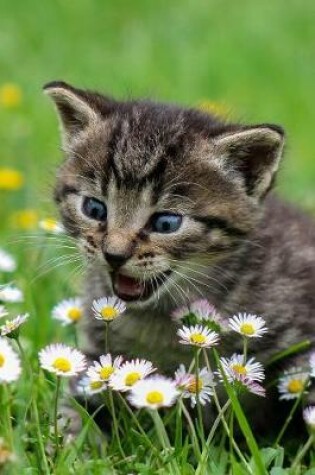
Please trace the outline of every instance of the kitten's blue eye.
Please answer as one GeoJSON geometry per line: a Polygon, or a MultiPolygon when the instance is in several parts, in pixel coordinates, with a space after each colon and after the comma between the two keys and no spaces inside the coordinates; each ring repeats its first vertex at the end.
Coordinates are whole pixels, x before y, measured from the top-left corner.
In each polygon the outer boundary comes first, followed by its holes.
{"type": "Polygon", "coordinates": [[[106,221],[107,217],[107,210],[106,205],[102,202],[94,198],[89,197],[85,197],[82,206],[82,210],[85,215],[91,219],[93,219],[99,221],[106,221]]]}
{"type": "Polygon", "coordinates": [[[151,221],[152,229],[155,232],[167,234],[168,233],[172,233],[176,231],[180,228],[182,221],[182,216],[176,214],[164,213],[166,214],[160,213],[162,214],[158,214],[154,215],[151,221]]]}

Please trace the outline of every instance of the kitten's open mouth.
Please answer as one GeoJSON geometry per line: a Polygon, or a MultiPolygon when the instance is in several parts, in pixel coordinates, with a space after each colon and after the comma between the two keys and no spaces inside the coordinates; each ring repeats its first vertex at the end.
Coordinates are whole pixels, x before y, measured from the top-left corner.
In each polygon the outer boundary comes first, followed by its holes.
{"type": "Polygon", "coordinates": [[[133,277],[128,276],[121,273],[115,273],[111,274],[112,278],[113,288],[116,295],[121,299],[125,301],[147,300],[167,278],[171,274],[171,270],[162,273],[155,276],[154,275],[154,279],[150,280],[143,281],[143,279],[137,279],[133,277]]]}

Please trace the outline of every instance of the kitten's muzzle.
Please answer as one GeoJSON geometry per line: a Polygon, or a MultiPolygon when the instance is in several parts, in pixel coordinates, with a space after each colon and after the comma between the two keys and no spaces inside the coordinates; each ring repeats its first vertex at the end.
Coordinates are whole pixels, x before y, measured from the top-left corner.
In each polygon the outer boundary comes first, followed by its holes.
{"type": "Polygon", "coordinates": [[[157,274],[153,280],[147,279],[149,280],[138,279],[119,272],[115,272],[111,273],[113,289],[116,295],[123,300],[131,302],[132,301],[142,301],[146,300],[151,297],[156,290],[162,285],[171,273],[173,271],[169,270],[161,274],[157,274]]]}
{"type": "Polygon", "coordinates": [[[130,256],[131,255],[122,254],[118,254],[105,252],[104,255],[105,258],[108,263],[112,269],[113,271],[117,271],[120,267],[124,265],[130,256]]]}

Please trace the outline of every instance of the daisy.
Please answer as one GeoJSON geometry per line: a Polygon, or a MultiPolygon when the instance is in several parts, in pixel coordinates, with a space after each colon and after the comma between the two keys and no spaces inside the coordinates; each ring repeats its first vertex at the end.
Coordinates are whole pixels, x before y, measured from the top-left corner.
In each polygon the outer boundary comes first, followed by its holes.
{"type": "Polygon", "coordinates": [[[93,309],[95,318],[102,320],[106,322],[112,321],[125,312],[126,308],[125,303],[116,297],[104,297],[100,299],[93,301],[92,308],[93,309]]]}
{"type": "Polygon", "coordinates": [[[155,375],[144,380],[137,382],[131,389],[128,399],[132,405],[138,408],[144,408],[157,409],[161,407],[168,407],[174,404],[179,394],[175,386],[175,382],[162,376],[155,375]]]}
{"type": "MultiPolygon", "coordinates": [[[[244,361],[244,356],[241,354],[234,354],[229,358],[224,357],[220,358],[222,368],[226,377],[229,382],[238,381],[244,382],[263,381],[265,377],[264,373],[264,369],[261,363],[257,362],[253,357],[249,359],[245,364],[244,361]]],[[[223,378],[220,370],[219,374],[221,381],[223,378]]]]}
{"type": "Polygon", "coordinates": [[[95,394],[100,393],[107,389],[107,384],[99,379],[93,379],[88,376],[85,376],[85,377],[81,379],[77,386],[77,390],[79,394],[84,394],[82,395],[90,396],[95,394]]]}
{"type": "Polygon", "coordinates": [[[16,262],[12,255],[8,253],[2,249],[0,249],[0,272],[13,272],[15,271],[17,266],[16,263],[16,262]]]}
{"type": "Polygon", "coordinates": [[[303,416],[304,420],[309,427],[313,430],[315,430],[315,406],[309,406],[303,410],[303,416]]]}
{"type": "Polygon", "coordinates": [[[81,319],[83,315],[83,306],[82,302],[80,298],[73,298],[71,299],[63,300],[53,308],[52,313],[52,318],[59,320],[62,324],[64,326],[71,324],[77,323],[81,319]]]}
{"type": "Polygon", "coordinates": [[[253,381],[247,378],[243,378],[240,382],[241,384],[241,388],[245,389],[251,393],[261,397],[265,397],[266,393],[266,392],[263,386],[255,381],[253,381]]]}
{"type": "Polygon", "coordinates": [[[198,376],[198,382],[195,374],[191,374],[186,372],[185,366],[181,364],[178,369],[175,373],[175,384],[177,388],[181,393],[184,398],[189,398],[191,403],[191,407],[195,406],[197,402],[197,391],[198,393],[198,398],[201,404],[204,405],[208,402],[213,394],[213,389],[214,384],[212,375],[205,367],[200,370],[198,376]]]}
{"type": "Polygon", "coordinates": [[[86,361],[85,356],[81,352],[76,349],[67,346],[63,344],[53,344],[48,346],[41,350],[39,354],[40,364],[42,368],[50,372],[54,373],[58,376],[64,376],[68,377],[75,376],[86,369],[86,361]]]}
{"type": "Polygon", "coordinates": [[[289,370],[284,372],[282,376],[279,378],[278,389],[280,396],[279,400],[289,400],[298,398],[304,391],[306,387],[310,384],[309,379],[310,375],[301,368],[294,367],[289,370]]]}
{"type": "Polygon", "coordinates": [[[55,219],[53,218],[48,218],[40,220],[38,224],[39,228],[48,233],[56,234],[60,234],[65,232],[65,230],[62,224],[55,219]]]}
{"type": "Polygon", "coordinates": [[[19,315],[15,318],[11,320],[6,320],[5,324],[1,325],[0,328],[0,332],[1,336],[5,336],[13,338],[17,338],[19,334],[19,327],[23,324],[25,323],[29,316],[27,313],[23,315],[19,315]]]}
{"type": "Polygon", "coordinates": [[[261,317],[254,315],[244,313],[244,314],[240,313],[236,315],[229,319],[229,327],[234,331],[246,337],[252,338],[255,337],[260,337],[264,335],[267,331],[267,327],[265,325],[265,321],[261,317]]]}
{"type": "Polygon", "coordinates": [[[114,390],[119,391],[126,391],[130,390],[132,386],[150,374],[155,371],[155,369],[150,361],[143,360],[137,359],[126,362],[119,367],[112,375],[109,380],[109,384],[114,390]]]}
{"type": "Polygon", "coordinates": [[[195,323],[207,321],[213,321],[217,322],[220,318],[220,316],[217,312],[214,306],[205,299],[200,299],[188,304],[190,305],[180,307],[174,310],[171,315],[174,321],[181,322],[185,320],[189,320],[189,316],[193,319],[195,323]]]}
{"type": "Polygon", "coordinates": [[[108,382],[109,378],[113,375],[116,370],[120,368],[123,359],[122,356],[117,356],[114,360],[111,355],[112,354],[108,354],[100,356],[100,362],[96,361],[93,362],[93,365],[90,366],[87,371],[87,375],[93,380],[98,380],[102,382],[108,382]]]}
{"type": "Polygon", "coordinates": [[[0,337],[0,383],[9,383],[17,380],[20,375],[21,371],[20,359],[16,353],[6,339],[0,337]]]}
{"type": "Polygon", "coordinates": [[[0,302],[13,303],[18,303],[23,302],[24,297],[22,291],[13,285],[7,284],[8,285],[0,286],[0,302]]]}
{"type": "Polygon", "coordinates": [[[184,326],[176,332],[180,338],[179,342],[186,345],[190,345],[200,347],[208,348],[218,344],[219,340],[219,336],[217,333],[206,328],[201,325],[197,325],[188,327],[184,326]]]}

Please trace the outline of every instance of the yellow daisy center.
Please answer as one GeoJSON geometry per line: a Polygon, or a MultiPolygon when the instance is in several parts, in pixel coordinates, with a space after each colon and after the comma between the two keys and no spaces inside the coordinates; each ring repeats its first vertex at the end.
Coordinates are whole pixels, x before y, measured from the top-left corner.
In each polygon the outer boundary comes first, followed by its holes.
{"type": "Polygon", "coordinates": [[[78,321],[82,316],[82,310],[80,308],[76,307],[73,307],[69,309],[67,315],[70,320],[74,321],[78,321]]]}
{"type": "Polygon", "coordinates": [[[105,366],[100,369],[99,374],[101,379],[106,380],[113,374],[114,370],[115,369],[111,366],[105,366]]]}
{"type": "Polygon", "coordinates": [[[90,384],[89,383],[91,389],[94,390],[100,389],[103,385],[102,381],[91,381],[90,384]]]}
{"type": "Polygon", "coordinates": [[[53,231],[55,230],[57,226],[57,222],[55,219],[51,218],[47,218],[43,220],[42,220],[41,224],[43,229],[47,230],[48,231],[53,231]]]}
{"type": "Polygon", "coordinates": [[[3,168],[1,169],[0,170],[0,189],[5,190],[12,190],[12,191],[20,189],[23,185],[24,179],[22,175],[19,171],[12,169],[7,168],[3,168]]]}
{"type": "Polygon", "coordinates": [[[287,387],[289,392],[294,394],[299,393],[303,390],[304,386],[303,382],[301,380],[297,379],[293,379],[288,383],[288,387],[287,387]]]}
{"type": "Polygon", "coordinates": [[[0,353],[0,367],[4,366],[5,360],[5,359],[4,355],[0,353]]]}
{"type": "Polygon", "coordinates": [[[205,343],[206,339],[206,337],[200,333],[194,333],[190,335],[190,342],[194,344],[201,344],[205,343]]]}
{"type": "Polygon", "coordinates": [[[67,359],[63,357],[59,357],[57,358],[56,358],[52,365],[54,368],[62,372],[66,373],[70,371],[71,369],[71,362],[67,359]]]}
{"type": "Polygon", "coordinates": [[[247,375],[247,370],[245,366],[240,364],[233,364],[232,367],[231,367],[234,372],[239,374],[240,375],[247,375]]]}
{"type": "Polygon", "coordinates": [[[138,372],[132,372],[127,375],[126,374],[125,381],[125,385],[128,386],[133,386],[136,382],[140,380],[141,376],[142,375],[138,372]]]}
{"type": "Polygon", "coordinates": [[[164,399],[164,395],[159,391],[150,391],[152,392],[148,392],[146,396],[146,402],[150,404],[159,404],[163,403],[164,399]]]}
{"type": "Polygon", "coordinates": [[[102,308],[100,312],[101,315],[104,320],[112,320],[118,316],[119,314],[118,310],[111,306],[106,306],[102,308]]]}
{"type": "Polygon", "coordinates": [[[196,394],[198,391],[198,393],[202,390],[203,386],[203,383],[201,379],[199,378],[198,377],[198,381],[195,377],[187,386],[188,391],[191,393],[196,394]]]}
{"type": "Polygon", "coordinates": [[[250,323],[243,323],[240,327],[240,332],[245,335],[250,336],[254,334],[255,334],[255,330],[254,326],[250,323]]]}

